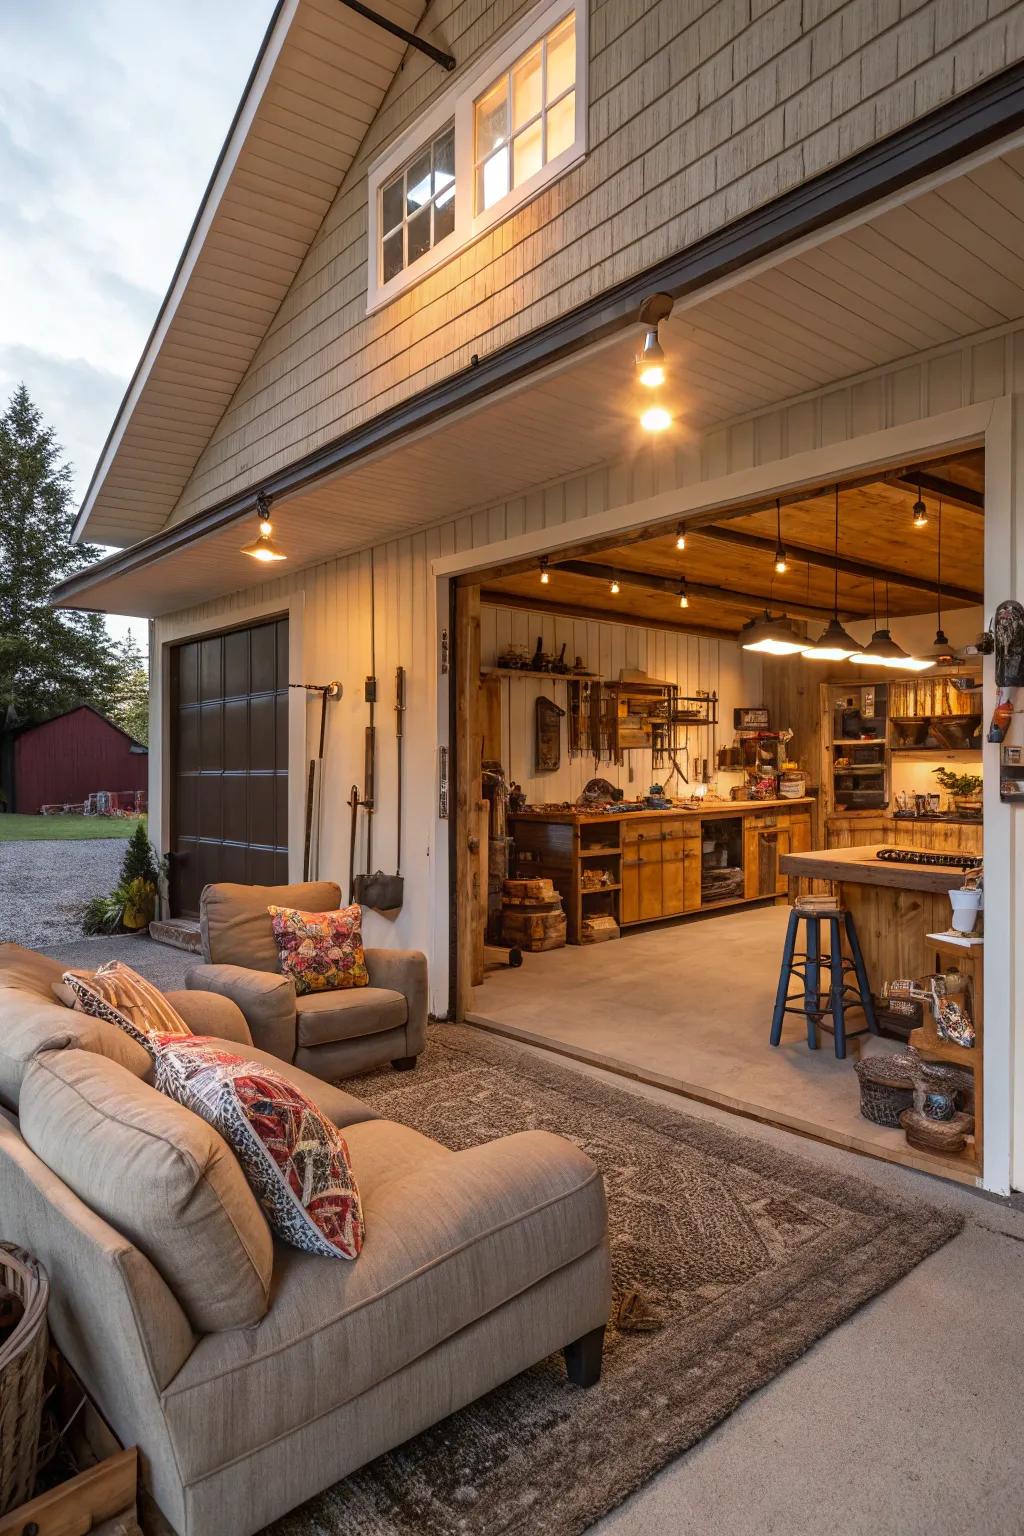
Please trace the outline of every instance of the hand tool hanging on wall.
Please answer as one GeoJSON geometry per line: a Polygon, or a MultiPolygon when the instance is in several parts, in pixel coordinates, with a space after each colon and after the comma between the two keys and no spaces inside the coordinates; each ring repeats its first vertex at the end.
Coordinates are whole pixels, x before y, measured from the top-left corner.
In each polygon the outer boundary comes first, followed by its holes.
{"type": "Polygon", "coordinates": [[[396,730],[397,814],[396,873],[391,875],[379,870],[359,877],[360,902],[382,913],[395,913],[402,907],[404,896],[404,879],[401,874],[402,832],[404,715],[406,708],[406,670],[400,666],[396,670],[396,730]]]}
{"type": "Polygon", "coordinates": [[[369,709],[369,720],[365,730],[364,761],[364,776],[362,804],[366,817],[366,872],[354,877],[352,899],[362,905],[369,905],[367,884],[372,858],[373,818],[376,807],[376,743],[375,710],[377,695],[375,617],[375,554],[371,548],[370,558],[371,592],[370,615],[371,668],[364,685],[364,697],[369,709]]]}
{"type": "Polygon", "coordinates": [[[350,851],[349,868],[348,899],[350,904],[355,902],[355,870],[356,850],[358,834],[358,814],[360,799],[358,786],[353,783],[348,803],[351,811],[350,851]]]}
{"type": "Polygon", "coordinates": [[[303,878],[308,881],[314,872],[313,865],[313,842],[314,820],[316,828],[316,862],[318,866],[320,835],[320,810],[322,799],[322,786],[328,698],[341,698],[342,690],[341,683],[335,680],[326,685],[290,683],[288,687],[301,689],[308,694],[320,694],[321,704],[318,750],[316,758],[311,758],[308,767],[305,813],[303,878]]]}

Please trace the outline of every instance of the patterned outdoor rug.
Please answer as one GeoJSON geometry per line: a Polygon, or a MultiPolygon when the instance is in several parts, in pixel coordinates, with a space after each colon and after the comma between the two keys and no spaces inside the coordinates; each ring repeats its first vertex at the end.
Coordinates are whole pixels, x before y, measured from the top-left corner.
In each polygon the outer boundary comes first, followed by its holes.
{"type": "Polygon", "coordinates": [[[518,1130],[537,1127],[562,1134],[582,1147],[602,1169],[608,1191],[616,1301],[636,1289],[664,1323],[654,1332],[608,1331],[602,1380],[588,1392],[568,1385],[560,1356],[546,1361],[355,1474],[267,1529],[276,1536],[577,1536],[702,1436],[812,1344],[953,1236],[962,1223],[924,1204],[896,1202],[846,1170],[840,1175],[716,1124],[612,1088],[469,1028],[436,1024],[416,1073],[379,1072],[349,1085],[382,1113],[458,1149],[518,1130]]]}

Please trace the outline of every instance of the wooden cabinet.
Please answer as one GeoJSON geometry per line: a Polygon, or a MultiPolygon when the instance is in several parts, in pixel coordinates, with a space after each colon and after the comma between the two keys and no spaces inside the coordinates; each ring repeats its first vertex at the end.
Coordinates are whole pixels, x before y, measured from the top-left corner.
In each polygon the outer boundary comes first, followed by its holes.
{"type": "Polygon", "coordinates": [[[625,822],[622,831],[622,889],[620,922],[624,925],[680,915],[700,907],[700,827],[691,816],[667,816],[638,823],[625,822]]]}
{"type": "Polygon", "coordinates": [[[744,893],[746,900],[786,895],[789,879],[780,871],[780,859],[788,853],[809,851],[811,842],[811,818],[809,812],[786,809],[755,814],[747,818],[744,825],[744,893]]]}

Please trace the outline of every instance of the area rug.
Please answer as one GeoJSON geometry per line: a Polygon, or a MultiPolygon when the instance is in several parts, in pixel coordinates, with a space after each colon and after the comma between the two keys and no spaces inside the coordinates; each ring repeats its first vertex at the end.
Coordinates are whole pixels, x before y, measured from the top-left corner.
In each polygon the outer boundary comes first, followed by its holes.
{"type": "Polygon", "coordinates": [[[347,1084],[386,1117],[406,1123],[457,1150],[521,1129],[538,1128],[562,1134],[584,1149],[602,1170],[607,1185],[616,1300],[635,1290],[662,1324],[655,1332],[608,1331],[602,1381],[589,1391],[569,1385],[560,1356],[546,1361],[351,1476],[267,1529],[271,1536],[578,1536],[822,1337],[953,1236],[962,1222],[925,1204],[893,1200],[851,1171],[838,1173],[712,1122],[646,1100],[466,1027],[435,1025],[416,1073],[385,1071],[347,1084]]]}

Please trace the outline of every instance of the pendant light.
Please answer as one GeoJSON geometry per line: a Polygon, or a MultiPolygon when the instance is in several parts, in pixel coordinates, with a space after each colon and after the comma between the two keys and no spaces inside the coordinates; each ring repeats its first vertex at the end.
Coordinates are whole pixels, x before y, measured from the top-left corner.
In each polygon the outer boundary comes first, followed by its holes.
{"type": "Polygon", "coordinates": [[[273,526],[270,520],[270,503],[264,492],[260,491],[257,495],[256,502],[259,519],[259,533],[256,540],[241,548],[241,552],[263,563],[282,561],[288,557],[272,538],[273,526]]]}
{"type": "Polygon", "coordinates": [[[788,568],[785,549],[782,542],[781,527],[781,503],[780,498],[776,498],[777,524],[777,539],[774,560],[774,569],[777,574],[781,575],[785,574],[788,568]]]}
{"type": "Polygon", "coordinates": [[[858,649],[858,643],[845,631],[838,617],[839,535],[839,488],[837,482],[834,492],[834,595],[833,616],[816,642],[801,652],[806,659],[825,661],[842,661],[852,656],[858,649]]]}
{"type": "Polygon", "coordinates": [[[660,343],[656,323],[647,330],[642,350],[637,359],[638,381],[647,388],[655,388],[664,384],[666,376],[665,355],[660,343]]]}
{"type": "Polygon", "coordinates": [[[917,499],[912,508],[913,518],[913,526],[916,528],[921,528],[927,525],[928,520],[927,509],[922,497],[920,480],[918,480],[918,488],[917,499]]]}
{"type": "Polygon", "coordinates": [[[677,528],[676,541],[676,547],[677,551],[681,552],[685,551],[686,545],[686,538],[683,524],[679,524],[677,528]]]}
{"type": "Polygon", "coordinates": [[[615,596],[619,595],[620,591],[620,584],[617,576],[613,575],[610,585],[610,595],[615,596]]]}
{"type": "Polygon", "coordinates": [[[938,501],[937,516],[937,566],[936,575],[937,597],[937,629],[933,644],[932,658],[935,663],[941,665],[952,665],[957,659],[952,646],[944,631],[942,624],[941,561],[942,518],[942,501],[941,496],[938,501]]]}
{"type": "Polygon", "coordinates": [[[888,601],[888,581],[886,587],[886,622],[884,627],[876,627],[867,647],[850,658],[854,663],[881,666],[895,670],[923,671],[935,664],[932,660],[914,658],[904,651],[893,638],[889,626],[888,601]]]}
{"type": "MultiPolygon", "coordinates": [[[[666,357],[660,342],[659,325],[671,314],[674,300],[667,293],[654,293],[645,298],[640,307],[638,319],[645,327],[645,336],[641,352],[635,357],[636,376],[640,385],[649,390],[656,390],[665,384],[667,375],[666,357]]],[[[655,403],[643,410],[639,421],[646,432],[662,433],[672,425],[672,415],[664,405],[655,403]]]]}
{"type": "Polygon", "coordinates": [[[689,600],[685,580],[680,581],[678,596],[679,596],[679,605],[680,609],[687,609],[689,606],[689,600]]]}
{"type": "Polygon", "coordinates": [[[777,655],[797,654],[803,650],[806,642],[798,636],[790,620],[783,615],[773,616],[766,607],[762,615],[745,623],[739,634],[739,644],[746,650],[777,655]]]}
{"type": "Polygon", "coordinates": [[[550,582],[550,576],[548,568],[548,561],[547,557],[541,557],[539,564],[540,566],[540,583],[547,586],[550,582]]]}

